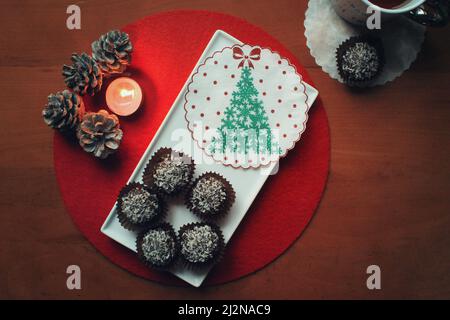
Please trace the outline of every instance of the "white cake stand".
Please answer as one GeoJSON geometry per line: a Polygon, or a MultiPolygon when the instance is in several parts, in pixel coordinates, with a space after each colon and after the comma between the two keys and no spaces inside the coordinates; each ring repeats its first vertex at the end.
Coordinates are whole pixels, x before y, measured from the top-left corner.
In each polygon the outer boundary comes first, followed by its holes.
{"type": "Polygon", "coordinates": [[[373,86],[382,85],[395,79],[408,69],[415,60],[424,40],[426,27],[418,24],[404,17],[396,18],[382,26],[381,30],[371,31],[364,28],[351,25],[338,16],[334,10],[329,0],[310,0],[308,6],[304,23],[305,27],[305,35],[307,39],[307,45],[317,64],[321,66],[323,70],[333,78],[343,83],[343,81],[338,72],[335,54],[337,47],[344,41],[352,36],[365,34],[370,32],[382,39],[385,51],[386,64],[380,76],[367,86],[373,86]]]}

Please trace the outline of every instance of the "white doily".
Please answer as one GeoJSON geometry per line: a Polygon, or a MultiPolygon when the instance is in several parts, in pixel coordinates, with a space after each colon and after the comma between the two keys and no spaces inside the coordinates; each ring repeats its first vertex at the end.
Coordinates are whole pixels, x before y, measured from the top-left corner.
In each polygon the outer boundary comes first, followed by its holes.
{"type": "MultiPolygon", "coordinates": [[[[350,37],[367,33],[367,29],[351,25],[338,16],[334,10],[329,0],[310,0],[308,6],[304,23],[305,27],[305,35],[307,39],[307,45],[317,64],[321,66],[323,70],[333,78],[343,82],[338,72],[335,54],[336,50],[341,43],[350,37]]],[[[408,69],[416,58],[423,42],[426,28],[404,17],[400,17],[388,22],[379,30],[374,32],[383,42],[385,53],[386,63],[382,73],[368,86],[373,86],[382,85],[395,79],[408,69]]]]}
{"type": "Polygon", "coordinates": [[[193,75],[185,97],[186,119],[193,138],[205,153],[225,165],[230,165],[236,168],[255,168],[277,161],[295,146],[306,126],[308,107],[305,87],[301,77],[289,61],[270,49],[246,45],[234,45],[215,53],[201,64],[193,75]]]}

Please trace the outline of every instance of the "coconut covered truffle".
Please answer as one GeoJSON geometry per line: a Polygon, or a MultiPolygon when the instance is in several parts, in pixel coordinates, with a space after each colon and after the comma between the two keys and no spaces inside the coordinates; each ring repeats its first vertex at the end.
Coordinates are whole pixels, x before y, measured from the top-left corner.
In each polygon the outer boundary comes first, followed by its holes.
{"type": "Polygon", "coordinates": [[[235,193],[230,183],[224,178],[218,174],[210,172],[208,172],[199,177],[193,184],[186,197],[186,206],[196,215],[204,219],[215,219],[223,216],[228,213],[235,199],[235,193]]]}
{"type": "Polygon", "coordinates": [[[159,269],[163,269],[172,265],[176,258],[178,253],[178,246],[176,234],[172,226],[168,222],[154,227],[138,235],[136,243],[138,255],[139,257],[147,266],[159,269]]]}
{"type": "Polygon", "coordinates": [[[161,193],[167,195],[173,195],[178,193],[188,186],[192,178],[194,170],[194,165],[191,158],[181,153],[174,152],[169,148],[163,148],[157,151],[145,169],[143,178],[145,183],[150,186],[152,186],[161,193]]]}
{"type": "Polygon", "coordinates": [[[337,50],[336,54],[337,58],[337,65],[339,73],[343,80],[350,86],[364,86],[379,76],[384,66],[384,52],[381,40],[373,37],[352,37],[341,44],[337,50]]]}
{"type": "Polygon", "coordinates": [[[130,230],[139,230],[149,226],[160,218],[164,214],[165,208],[164,203],[157,194],[157,193],[139,183],[131,183],[124,187],[120,193],[118,200],[118,215],[120,223],[126,228],[130,230]]]}
{"type": "Polygon", "coordinates": [[[189,224],[182,227],[179,232],[180,250],[181,255],[187,264],[195,266],[204,265],[217,262],[221,255],[224,247],[224,242],[222,233],[219,227],[213,224],[207,223],[195,223],[193,224],[189,224]]]}

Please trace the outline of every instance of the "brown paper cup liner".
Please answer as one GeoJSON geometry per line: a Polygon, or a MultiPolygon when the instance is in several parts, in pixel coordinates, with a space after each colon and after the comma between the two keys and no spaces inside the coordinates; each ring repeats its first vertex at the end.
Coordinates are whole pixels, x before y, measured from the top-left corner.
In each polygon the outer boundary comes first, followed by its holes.
{"type": "Polygon", "coordinates": [[[379,76],[383,69],[385,64],[384,49],[381,40],[373,36],[364,35],[362,36],[358,36],[352,37],[346,40],[337,48],[336,53],[336,61],[339,73],[342,78],[347,85],[352,86],[356,86],[363,87],[369,84],[373,80],[379,76]],[[342,68],[343,57],[346,51],[355,44],[360,42],[367,42],[377,50],[379,57],[380,67],[377,73],[373,77],[361,81],[353,79],[345,72],[342,68]]]}
{"type": "Polygon", "coordinates": [[[225,248],[225,243],[221,229],[217,225],[213,223],[205,222],[198,222],[196,223],[192,223],[186,224],[181,227],[178,232],[178,238],[180,242],[180,258],[178,262],[180,264],[185,268],[192,270],[199,269],[203,268],[203,267],[215,265],[222,260],[225,248]],[[214,254],[213,258],[207,261],[197,263],[191,262],[185,258],[181,252],[182,240],[182,234],[188,230],[192,229],[194,227],[199,226],[203,226],[208,225],[218,234],[219,238],[219,244],[214,254]]]}
{"type": "Polygon", "coordinates": [[[141,231],[150,227],[165,217],[167,213],[167,206],[165,202],[159,194],[152,189],[140,183],[133,182],[128,184],[120,191],[117,202],[117,213],[120,224],[125,228],[132,231],[141,231]],[[121,209],[122,205],[122,198],[130,191],[135,188],[139,188],[144,189],[151,193],[156,195],[159,201],[159,211],[156,216],[152,219],[143,223],[139,224],[134,223],[128,219],[121,209]]]}
{"type": "Polygon", "coordinates": [[[165,197],[172,196],[185,192],[189,186],[193,176],[195,169],[195,165],[192,159],[188,156],[183,154],[184,153],[174,151],[170,148],[163,147],[156,151],[151,158],[145,168],[143,174],[143,178],[144,184],[154,189],[160,194],[165,197]],[[160,162],[162,157],[166,155],[171,155],[176,154],[189,164],[190,167],[189,180],[185,185],[180,185],[173,191],[169,193],[155,185],[154,180],[154,174],[156,167],[156,165],[160,162]]]}
{"type": "Polygon", "coordinates": [[[186,194],[185,203],[188,208],[191,212],[199,217],[204,220],[209,221],[216,221],[224,217],[230,210],[232,206],[235,201],[235,192],[232,186],[229,181],[219,174],[214,172],[206,172],[196,179],[186,194]],[[212,177],[217,179],[221,181],[225,188],[226,195],[226,199],[219,208],[217,212],[202,212],[195,207],[194,209],[191,201],[193,189],[200,180],[208,177],[212,177]]]}
{"type": "Polygon", "coordinates": [[[139,258],[147,267],[155,269],[161,271],[165,271],[175,264],[178,259],[179,254],[180,250],[179,241],[176,233],[173,227],[168,223],[164,222],[154,226],[151,228],[146,230],[139,233],[136,240],[136,244],[137,254],[139,258]],[[163,230],[168,232],[175,240],[175,248],[176,252],[174,257],[167,263],[163,265],[158,265],[154,264],[146,259],[142,250],[142,242],[144,237],[148,231],[152,230],[156,230],[158,229],[163,230]]]}

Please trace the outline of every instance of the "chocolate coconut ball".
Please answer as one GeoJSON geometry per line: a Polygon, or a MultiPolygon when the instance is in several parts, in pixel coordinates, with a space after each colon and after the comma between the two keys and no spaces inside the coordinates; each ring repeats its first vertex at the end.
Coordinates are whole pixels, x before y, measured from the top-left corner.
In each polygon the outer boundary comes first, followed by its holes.
{"type": "Polygon", "coordinates": [[[165,208],[164,204],[158,195],[150,189],[139,183],[133,183],[124,187],[120,193],[118,201],[118,215],[120,223],[126,228],[132,230],[139,230],[149,226],[161,217],[164,213],[165,208]]]}
{"type": "Polygon", "coordinates": [[[138,236],[136,244],[139,258],[147,265],[154,268],[167,268],[174,262],[177,256],[178,250],[177,238],[174,229],[168,223],[164,223],[142,233],[138,236]]]}
{"type": "Polygon", "coordinates": [[[180,246],[180,252],[182,257],[188,264],[196,266],[203,265],[215,262],[220,258],[224,245],[223,235],[219,227],[213,224],[207,223],[196,223],[194,224],[189,224],[182,227],[179,232],[180,246]]]}
{"type": "Polygon", "coordinates": [[[154,186],[160,193],[167,195],[173,195],[181,191],[188,186],[192,178],[194,170],[194,165],[191,158],[181,153],[176,153],[168,148],[161,149],[154,155],[145,169],[143,178],[145,183],[150,186],[154,186]]]}
{"type": "Polygon", "coordinates": [[[371,37],[352,37],[341,44],[337,50],[337,64],[339,73],[345,83],[351,86],[364,86],[377,77],[382,71],[384,64],[384,52],[382,44],[379,39],[371,37]]]}
{"type": "Polygon", "coordinates": [[[215,219],[221,217],[227,213],[234,201],[235,195],[233,188],[228,181],[216,173],[208,172],[199,177],[193,184],[193,186],[189,191],[186,198],[186,205],[196,215],[204,219],[215,219]]]}

